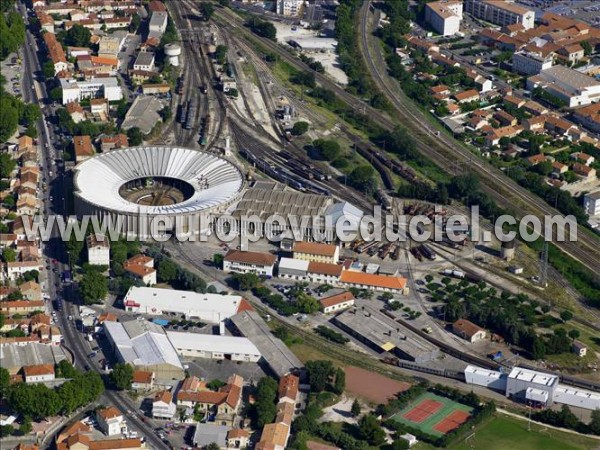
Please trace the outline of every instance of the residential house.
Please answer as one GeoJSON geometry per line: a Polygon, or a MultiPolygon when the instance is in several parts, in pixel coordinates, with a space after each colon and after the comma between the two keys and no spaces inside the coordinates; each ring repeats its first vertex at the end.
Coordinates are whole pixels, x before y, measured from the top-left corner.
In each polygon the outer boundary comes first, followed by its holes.
{"type": "Polygon", "coordinates": [[[480,97],[479,92],[473,89],[472,89],[464,91],[454,94],[454,96],[455,100],[459,103],[465,103],[474,101],[478,101],[480,97]]]}
{"type": "Polygon", "coordinates": [[[110,266],[110,242],[106,236],[99,234],[90,234],[86,239],[86,243],[88,259],[88,263],[92,265],[106,266],[110,266]]]}
{"type": "Polygon", "coordinates": [[[35,301],[15,300],[13,301],[4,301],[0,303],[0,313],[4,314],[4,315],[9,317],[15,314],[27,315],[36,311],[40,311],[44,309],[45,305],[44,301],[35,301]]]}
{"type": "Polygon", "coordinates": [[[84,110],[78,102],[71,102],[66,104],[65,108],[70,115],[72,120],[76,124],[85,120],[86,119],[84,110]]]}
{"type": "Polygon", "coordinates": [[[152,417],[162,419],[172,419],[176,411],[176,406],[173,402],[173,394],[169,391],[165,390],[159,392],[155,394],[152,405],[152,417]]]}
{"type": "Polygon", "coordinates": [[[278,388],[278,395],[279,403],[285,402],[290,404],[294,407],[293,410],[298,409],[299,395],[300,394],[299,387],[300,378],[293,374],[288,374],[280,378],[278,388]]]}
{"type": "Polygon", "coordinates": [[[596,133],[600,133],[600,102],[578,109],[573,112],[573,119],[587,129],[596,133]]]}
{"type": "Polygon", "coordinates": [[[133,70],[150,72],[154,70],[155,66],[155,57],[154,53],[150,52],[140,52],[137,57],[135,61],[133,66],[133,70]]]}
{"type": "Polygon", "coordinates": [[[125,148],[129,146],[127,135],[122,133],[112,136],[105,136],[100,138],[100,147],[102,152],[107,152],[114,149],[125,148]]]}
{"type": "Polygon", "coordinates": [[[75,159],[77,163],[84,161],[92,157],[95,153],[91,140],[91,137],[87,135],[83,136],[73,136],[73,142],[75,154],[75,159]]]}
{"type": "Polygon", "coordinates": [[[223,262],[223,271],[227,273],[231,272],[246,273],[254,273],[265,276],[272,277],[274,268],[277,258],[275,255],[268,253],[252,252],[236,250],[230,250],[225,256],[223,262]]]}
{"type": "Polygon", "coordinates": [[[124,270],[135,278],[141,280],[146,285],[155,285],[157,282],[157,272],[154,268],[154,259],[144,255],[137,255],[124,262],[123,266],[124,270]]]}
{"type": "Polygon", "coordinates": [[[472,343],[485,339],[487,335],[486,331],[480,327],[473,323],[465,319],[460,319],[453,323],[452,328],[453,332],[459,336],[472,343]]]}
{"type": "Polygon", "coordinates": [[[20,285],[19,289],[24,299],[31,301],[39,301],[42,299],[41,290],[41,286],[37,282],[33,281],[27,281],[20,285]]]}
{"type": "Polygon", "coordinates": [[[570,64],[574,64],[584,58],[585,53],[583,47],[579,43],[575,43],[575,44],[563,46],[556,53],[558,58],[562,59],[570,64]]]}
{"type": "Polygon", "coordinates": [[[355,299],[352,293],[348,291],[344,291],[344,292],[334,295],[320,299],[319,300],[321,307],[321,309],[325,314],[334,313],[340,310],[353,306],[355,302],[355,299]]]}
{"type": "Polygon", "coordinates": [[[309,261],[336,264],[339,259],[339,247],[333,244],[329,244],[310,242],[298,242],[294,244],[293,251],[294,259],[305,260],[309,261]]]}
{"type": "Polygon", "coordinates": [[[155,376],[154,372],[148,371],[139,370],[135,370],[133,374],[131,388],[136,391],[148,391],[152,389],[154,385],[155,376]]]}
{"type": "Polygon", "coordinates": [[[24,366],[22,370],[23,370],[24,379],[25,383],[36,383],[40,382],[51,381],[55,379],[55,372],[53,364],[42,364],[40,365],[36,365],[24,366]]]}
{"type": "Polygon", "coordinates": [[[92,115],[101,121],[107,121],[109,117],[109,101],[105,98],[90,99],[90,110],[92,115]]]}
{"type": "Polygon", "coordinates": [[[517,125],[517,119],[510,114],[503,110],[500,110],[495,113],[493,117],[494,117],[494,119],[498,121],[501,126],[513,126],[517,125]]]}
{"type": "Polygon", "coordinates": [[[9,262],[5,264],[7,276],[10,280],[15,280],[20,277],[25,273],[33,270],[40,271],[42,268],[42,264],[39,260],[37,261],[21,261],[9,262]]]}
{"type": "Polygon", "coordinates": [[[573,164],[573,170],[577,175],[583,179],[588,181],[596,179],[596,169],[590,167],[586,165],[577,162],[573,164]]]}
{"type": "Polygon", "coordinates": [[[569,170],[569,166],[556,161],[552,163],[552,173],[557,176],[559,176],[565,173],[569,170]]]}
{"type": "Polygon", "coordinates": [[[233,429],[228,431],[226,441],[227,439],[227,449],[238,449],[247,448],[249,443],[250,433],[245,429],[233,429]]]}
{"type": "Polygon", "coordinates": [[[114,407],[110,406],[105,408],[99,409],[96,412],[96,417],[100,430],[107,435],[110,436],[118,435],[126,432],[127,428],[123,416],[119,410],[114,407]]]}
{"type": "Polygon", "coordinates": [[[570,155],[570,158],[576,161],[586,165],[589,166],[593,163],[595,162],[595,158],[592,156],[583,152],[575,152],[570,155]]]}
{"type": "Polygon", "coordinates": [[[311,282],[316,283],[336,285],[339,283],[340,276],[345,267],[340,264],[334,264],[321,262],[309,261],[307,272],[307,277],[311,282]]]}

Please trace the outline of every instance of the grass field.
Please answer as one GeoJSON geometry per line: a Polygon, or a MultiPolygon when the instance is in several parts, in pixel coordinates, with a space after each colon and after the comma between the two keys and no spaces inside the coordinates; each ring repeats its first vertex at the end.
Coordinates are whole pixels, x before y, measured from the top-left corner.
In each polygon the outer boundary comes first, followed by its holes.
{"type": "Polygon", "coordinates": [[[463,411],[471,415],[473,408],[453,401],[447,398],[439,396],[429,392],[426,392],[410,402],[407,406],[391,417],[395,421],[418,429],[425,433],[439,438],[445,434],[435,429],[436,425],[443,421],[447,417],[455,411],[463,411]],[[427,401],[431,401],[442,405],[430,415],[420,414],[427,416],[421,421],[413,421],[406,418],[405,415],[413,415],[418,416],[419,411],[414,408],[427,401]]]}
{"type": "MultiPolygon", "coordinates": [[[[600,449],[600,441],[554,430],[540,431],[545,428],[533,423],[529,432],[527,428],[527,421],[499,415],[481,425],[474,430],[474,436],[466,441],[461,439],[445,448],[449,450],[571,450],[585,450],[600,449]]],[[[432,450],[437,448],[421,442],[412,450],[432,450]]]]}

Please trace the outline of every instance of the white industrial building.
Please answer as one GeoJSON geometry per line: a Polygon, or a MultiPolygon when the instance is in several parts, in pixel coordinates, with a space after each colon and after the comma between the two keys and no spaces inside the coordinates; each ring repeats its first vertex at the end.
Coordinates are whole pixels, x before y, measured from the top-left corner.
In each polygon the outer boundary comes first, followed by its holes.
{"type": "Polygon", "coordinates": [[[160,39],[165,32],[167,27],[168,21],[168,13],[165,11],[154,11],[152,14],[149,25],[149,37],[160,39]]]}
{"type": "Polygon", "coordinates": [[[252,309],[251,305],[241,296],[235,295],[206,294],[187,291],[144,287],[131,287],[123,300],[126,311],[152,315],[163,315],[172,313],[183,315],[187,318],[193,318],[211,323],[218,323],[244,310],[252,309]]]}
{"type": "Polygon", "coordinates": [[[147,71],[149,72],[155,69],[155,53],[143,51],[138,54],[134,63],[133,68],[134,70],[147,71]]]}
{"type": "Polygon", "coordinates": [[[291,258],[282,257],[279,262],[278,269],[278,277],[283,278],[298,280],[304,280],[307,278],[309,262],[308,260],[303,260],[291,258]]]}
{"type": "Polygon", "coordinates": [[[600,82],[594,78],[562,65],[556,65],[539,73],[527,79],[527,88],[531,90],[540,87],[550,94],[564,101],[568,107],[573,107],[587,105],[600,100],[600,82]]]}
{"type": "Polygon", "coordinates": [[[316,36],[298,36],[288,42],[293,46],[298,48],[304,51],[318,51],[335,52],[337,45],[337,40],[333,38],[320,37],[316,36]]]}
{"type": "Polygon", "coordinates": [[[586,213],[591,216],[595,216],[600,215],[600,189],[599,191],[591,192],[584,195],[584,199],[583,206],[586,213]]]}
{"type": "Polygon", "coordinates": [[[430,24],[434,30],[444,36],[448,36],[453,35],[459,32],[461,23],[463,16],[463,5],[462,1],[450,0],[443,0],[426,4],[425,15],[426,22],[430,24]]]}
{"type": "Polygon", "coordinates": [[[226,272],[251,273],[272,277],[274,268],[277,258],[275,255],[269,253],[234,250],[230,250],[225,256],[223,262],[223,271],[226,272]]]}
{"type": "Polygon", "coordinates": [[[109,101],[118,101],[123,98],[123,94],[116,77],[107,77],[105,78],[92,78],[88,80],[80,81],[72,79],[60,79],[62,94],[62,104],[65,105],[72,102],[79,102],[84,99],[91,98],[105,98],[109,101]]]}
{"type": "Polygon", "coordinates": [[[555,403],[568,405],[591,410],[600,409],[600,393],[594,392],[559,384],[559,376],[515,366],[508,375],[501,372],[468,365],[464,372],[466,384],[481,386],[504,392],[506,396],[518,401],[534,404],[544,407],[548,407],[555,403]]]}
{"type": "Polygon", "coordinates": [[[487,387],[487,388],[505,392],[506,388],[506,375],[498,371],[477,367],[469,365],[465,370],[465,380],[467,384],[487,387]]]}
{"type": "Polygon", "coordinates": [[[500,26],[505,26],[515,24],[521,24],[526,29],[532,29],[535,25],[535,15],[534,11],[528,10],[520,6],[515,5],[512,1],[484,0],[465,0],[465,11],[475,17],[500,26]]]}
{"type": "Polygon", "coordinates": [[[512,59],[513,71],[521,74],[530,75],[536,75],[543,71],[548,69],[553,66],[553,58],[551,55],[543,56],[540,52],[520,51],[513,54],[512,59]]]}
{"type": "Polygon", "coordinates": [[[248,339],[244,337],[216,335],[193,334],[182,332],[174,332],[168,331],[167,336],[181,357],[198,358],[253,362],[257,362],[261,359],[261,354],[257,347],[248,339]]]}
{"type": "Polygon", "coordinates": [[[131,364],[136,369],[154,372],[157,379],[181,379],[184,375],[184,370],[176,350],[171,343],[162,327],[142,319],[122,322],[105,321],[103,325],[105,334],[119,362],[131,364]]]}

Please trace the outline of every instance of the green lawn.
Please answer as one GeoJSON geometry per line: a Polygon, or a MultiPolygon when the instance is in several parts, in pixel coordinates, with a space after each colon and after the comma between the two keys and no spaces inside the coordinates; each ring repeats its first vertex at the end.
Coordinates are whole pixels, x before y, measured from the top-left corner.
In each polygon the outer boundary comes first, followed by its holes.
{"type": "MultiPolygon", "coordinates": [[[[567,450],[588,450],[600,448],[600,441],[553,430],[540,431],[545,428],[533,423],[529,432],[527,428],[527,421],[499,415],[474,430],[474,437],[465,442],[465,440],[460,440],[447,447],[448,450],[567,450]]],[[[424,443],[420,443],[412,449],[419,450],[430,450],[436,448],[424,443]]]]}

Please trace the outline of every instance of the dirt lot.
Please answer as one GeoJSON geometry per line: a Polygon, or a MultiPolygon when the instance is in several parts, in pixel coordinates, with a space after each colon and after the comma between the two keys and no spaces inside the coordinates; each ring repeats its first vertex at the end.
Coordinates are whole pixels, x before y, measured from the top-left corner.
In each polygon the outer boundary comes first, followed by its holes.
{"type": "Polygon", "coordinates": [[[378,374],[374,373],[355,367],[350,366],[345,368],[346,378],[346,391],[351,394],[377,404],[384,403],[398,392],[407,390],[410,386],[409,383],[397,381],[378,374]]]}

